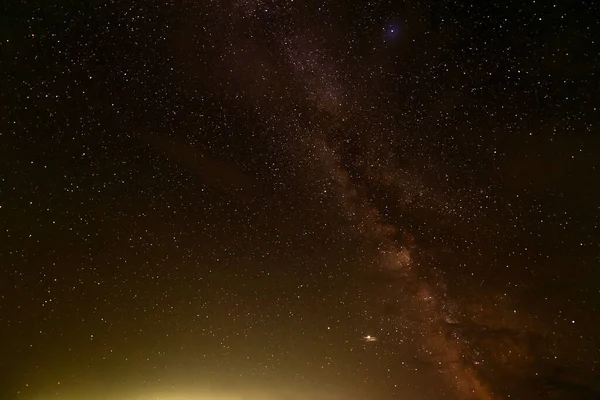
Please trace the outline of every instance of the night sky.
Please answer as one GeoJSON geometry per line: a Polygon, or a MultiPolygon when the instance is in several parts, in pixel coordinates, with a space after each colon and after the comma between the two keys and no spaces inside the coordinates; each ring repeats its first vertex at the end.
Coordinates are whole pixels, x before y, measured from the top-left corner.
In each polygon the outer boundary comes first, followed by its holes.
{"type": "Polygon", "coordinates": [[[0,398],[8,400],[419,400],[600,399],[600,55],[600,8],[592,1],[323,1],[303,0],[67,1],[3,1],[0,16],[0,398]]]}

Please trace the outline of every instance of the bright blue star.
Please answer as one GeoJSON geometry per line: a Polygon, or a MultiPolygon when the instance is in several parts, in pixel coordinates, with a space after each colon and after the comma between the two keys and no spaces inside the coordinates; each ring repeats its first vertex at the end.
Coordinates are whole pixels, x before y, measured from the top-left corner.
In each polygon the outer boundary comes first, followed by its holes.
{"type": "Polygon", "coordinates": [[[401,32],[401,28],[400,23],[393,21],[395,22],[390,22],[383,27],[384,39],[384,41],[388,42],[393,41],[399,37],[401,32]]]}

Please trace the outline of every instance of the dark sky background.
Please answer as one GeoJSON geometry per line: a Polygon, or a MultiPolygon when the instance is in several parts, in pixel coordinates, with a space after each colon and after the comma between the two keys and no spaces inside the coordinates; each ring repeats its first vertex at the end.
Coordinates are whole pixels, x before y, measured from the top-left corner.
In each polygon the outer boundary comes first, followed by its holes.
{"type": "Polygon", "coordinates": [[[500,1],[331,1],[107,1],[3,2],[0,16],[0,399],[313,400],[404,400],[600,399],[600,249],[599,22],[596,2],[500,1]]]}

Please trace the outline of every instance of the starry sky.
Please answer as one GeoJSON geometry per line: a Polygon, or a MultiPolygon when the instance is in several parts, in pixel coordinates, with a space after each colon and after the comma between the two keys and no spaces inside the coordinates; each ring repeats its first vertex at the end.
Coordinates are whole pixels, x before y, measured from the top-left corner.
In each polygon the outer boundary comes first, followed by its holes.
{"type": "Polygon", "coordinates": [[[413,400],[600,399],[600,179],[598,5],[591,1],[312,1],[289,0],[73,1],[2,3],[0,28],[0,398],[30,400],[413,400]]]}

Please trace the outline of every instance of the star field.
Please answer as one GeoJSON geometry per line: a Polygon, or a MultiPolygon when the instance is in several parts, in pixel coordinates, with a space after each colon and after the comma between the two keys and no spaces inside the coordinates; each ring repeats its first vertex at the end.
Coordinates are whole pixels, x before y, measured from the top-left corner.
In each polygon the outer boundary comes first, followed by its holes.
{"type": "Polygon", "coordinates": [[[592,399],[600,397],[599,250],[599,177],[597,7],[593,2],[565,3],[495,1],[490,3],[359,1],[234,1],[168,2],[110,1],[6,4],[0,18],[0,397],[8,399],[218,399],[411,400],[592,399]]]}

